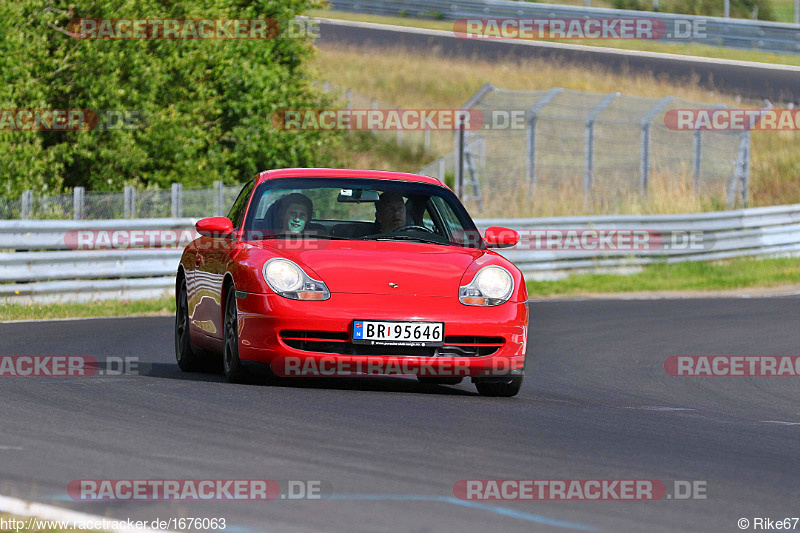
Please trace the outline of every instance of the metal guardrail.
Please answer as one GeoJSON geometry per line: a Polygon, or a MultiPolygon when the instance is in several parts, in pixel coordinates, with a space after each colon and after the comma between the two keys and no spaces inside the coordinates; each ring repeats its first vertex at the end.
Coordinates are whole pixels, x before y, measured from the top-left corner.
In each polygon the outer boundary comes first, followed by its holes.
{"type": "Polygon", "coordinates": [[[661,41],[672,42],[684,42],[688,41],[716,46],[796,54],[800,53],[800,25],[763,21],[627,10],[521,2],[505,0],[461,0],[454,2],[443,0],[426,0],[411,2],[404,0],[330,0],[333,9],[380,15],[398,15],[455,20],[469,18],[505,17],[512,18],[620,18],[643,17],[662,21],[665,25],[665,34],[661,41]],[[688,21],[688,27],[699,24],[698,29],[702,28],[704,32],[687,36],[687,24],[683,21],[688,21]]]}
{"type": "MultiPolygon", "coordinates": [[[[687,215],[628,215],[523,219],[476,219],[478,227],[505,226],[521,231],[523,239],[517,247],[499,251],[524,272],[528,280],[556,279],[575,273],[603,271],[631,272],[655,262],[703,261],[746,256],[800,256],[800,204],[687,215]],[[710,246],[700,249],[648,249],[634,253],[623,250],[547,250],[530,246],[530,230],[558,230],[607,229],[641,229],[668,235],[678,232],[698,232],[710,246]]],[[[64,238],[70,230],[167,229],[183,230],[193,227],[194,219],[142,219],[136,220],[84,221],[0,221],[0,249],[17,251],[0,252],[0,302],[27,302],[78,301],[119,298],[132,299],[170,295],[174,289],[174,277],[181,252],[180,248],[87,250],[70,250],[64,238]]]]}

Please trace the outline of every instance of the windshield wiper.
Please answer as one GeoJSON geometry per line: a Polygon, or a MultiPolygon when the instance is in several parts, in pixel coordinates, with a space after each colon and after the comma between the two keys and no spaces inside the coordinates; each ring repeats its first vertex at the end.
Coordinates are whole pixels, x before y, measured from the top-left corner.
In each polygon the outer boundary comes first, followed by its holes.
{"type": "Polygon", "coordinates": [[[428,239],[421,237],[417,237],[405,235],[398,235],[396,236],[382,236],[374,238],[368,239],[365,238],[364,240],[391,241],[395,240],[402,241],[411,241],[443,245],[450,245],[450,242],[443,242],[439,240],[428,239]]]}
{"type": "Polygon", "coordinates": [[[281,234],[265,235],[261,236],[257,239],[252,240],[266,240],[284,238],[290,238],[292,237],[302,239],[317,239],[340,240],[351,240],[344,237],[330,235],[320,234],[309,234],[283,233],[279,233],[281,234]]]}

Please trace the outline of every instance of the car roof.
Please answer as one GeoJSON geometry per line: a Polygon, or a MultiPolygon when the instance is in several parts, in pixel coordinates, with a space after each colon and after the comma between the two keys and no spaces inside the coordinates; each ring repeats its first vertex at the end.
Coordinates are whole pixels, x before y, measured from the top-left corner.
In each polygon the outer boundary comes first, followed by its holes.
{"type": "Polygon", "coordinates": [[[381,179],[426,183],[446,187],[442,182],[435,178],[423,175],[399,172],[371,170],[320,168],[287,168],[283,169],[265,171],[259,174],[258,183],[271,179],[295,177],[336,178],[348,178],[381,179]]]}

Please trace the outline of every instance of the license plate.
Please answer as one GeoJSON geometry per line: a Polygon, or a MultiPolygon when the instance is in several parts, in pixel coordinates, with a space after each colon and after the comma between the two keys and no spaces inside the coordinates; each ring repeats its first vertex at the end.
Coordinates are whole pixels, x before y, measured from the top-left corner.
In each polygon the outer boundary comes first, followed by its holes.
{"type": "Polygon", "coordinates": [[[422,347],[433,346],[443,346],[444,332],[444,322],[415,322],[355,320],[353,324],[352,342],[356,344],[414,346],[422,347]]]}

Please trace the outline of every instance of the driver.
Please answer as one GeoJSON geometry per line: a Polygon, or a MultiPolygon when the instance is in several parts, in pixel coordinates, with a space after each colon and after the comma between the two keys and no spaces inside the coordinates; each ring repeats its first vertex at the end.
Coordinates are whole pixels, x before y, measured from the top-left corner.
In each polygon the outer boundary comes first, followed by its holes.
{"type": "Polygon", "coordinates": [[[277,210],[277,220],[281,226],[279,232],[299,234],[305,230],[308,222],[313,216],[313,205],[311,200],[306,196],[300,193],[293,193],[281,198],[277,210]]]}
{"type": "Polygon", "coordinates": [[[407,225],[406,218],[406,206],[402,195],[395,192],[388,191],[381,194],[378,201],[375,205],[376,211],[376,223],[381,233],[389,233],[407,225]]]}

